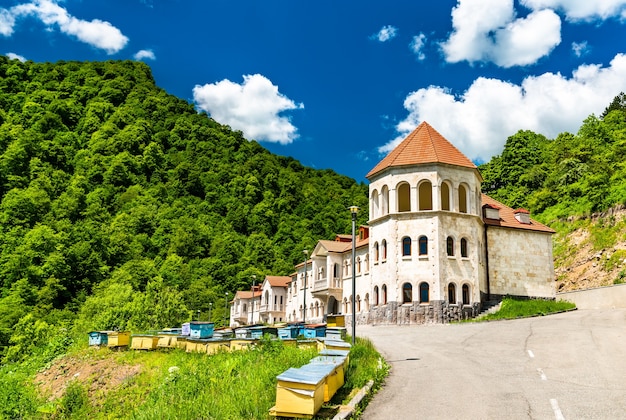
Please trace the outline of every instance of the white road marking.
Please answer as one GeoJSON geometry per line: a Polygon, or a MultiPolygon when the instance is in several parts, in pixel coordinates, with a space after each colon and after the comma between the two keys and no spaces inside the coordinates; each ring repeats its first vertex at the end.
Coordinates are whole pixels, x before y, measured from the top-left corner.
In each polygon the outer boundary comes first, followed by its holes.
{"type": "Polygon", "coordinates": [[[547,377],[541,368],[537,368],[537,370],[540,374],[542,380],[546,381],[547,379],[547,377]]]}
{"type": "Polygon", "coordinates": [[[565,420],[565,419],[559,407],[558,403],[556,399],[550,399],[550,402],[555,415],[556,420],[565,420]]]}
{"type": "Polygon", "coordinates": [[[534,358],[534,352],[533,354],[532,350],[528,350],[528,354],[530,358],[534,358]]]}

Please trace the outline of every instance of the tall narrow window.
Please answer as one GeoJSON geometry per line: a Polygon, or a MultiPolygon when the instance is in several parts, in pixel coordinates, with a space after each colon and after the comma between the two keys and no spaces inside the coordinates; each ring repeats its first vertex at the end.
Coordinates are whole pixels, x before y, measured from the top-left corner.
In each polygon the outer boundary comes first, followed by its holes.
{"type": "Polygon", "coordinates": [[[397,206],[398,212],[407,212],[411,211],[410,200],[410,186],[407,182],[397,185],[397,191],[398,201],[397,206]]]}
{"type": "Polygon", "coordinates": [[[379,195],[377,189],[372,192],[371,200],[372,208],[371,210],[372,218],[374,218],[378,217],[380,213],[379,202],[379,195]]]}
{"type": "Polygon", "coordinates": [[[412,285],[409,283],[404,283],[402,288],[403,292],[403,303],[411,303],[412,301],[412,285]]]}
{"type": "Polygon", "coordinates": [[[450,210],[450,189],[447,183],[444,181],[441,185],[441,209],[444,210],[450,210]]]}
{"type": "Polygon", "coordinates": [[[420,182],[418,191],[419,193],[419,210],[433,210],[432,203],[432,185],[430,181],[425,181],[421,183],[420,182]]]}
{"type": "Polygon", "coordinates": [[[379,303],[379,291],[378,286],[375,286],[374,289],[374,304],[376,307],[379,303]]]}
{"type": "Polygon", "coordinates": [[[426,236],[420,236],[418,240],[419,250],[419,255],[427,255],[428,253],[428,240],[426,236]]]}
{"type": "Polygon", "coordinates": [[[458,190],[459,198],[459,212],[463,213],[467,213],[467,190],[464,185],[460,185],[458,190]]]}
{"type": "Polygon", "coordinates": [[[382,187],[381,192],[381,199],[382,203],[381,207],[382,207],[381,211],[381,215],[385,215],[389,213],[389,190],[387,186],[386,185],[382,187]]]}
{"type": "Polygon", "coordinates": [[[460,243],[461,251],[461,257],[467,258],[468,256],[468,247],[467,240],[466,238],[462,238],[460,243]]]}
{"type": "Polygon", "coordinates": [[[447,255],[450,256],[454,256],[454,241],[452,237],[447,237],[446,242],[447,255]]]}
{"type": "Polygon", "coordinates": [[[356,274],[361,274],[361,260],[360,256],[356,258],[356,268],[357,266],[356,274]]]}
{"type": "Polygon", "coordinates": [[[465,283],[462,287],[462,294],[463,304],[466,305],[470,304],[470,293],[469,286],[466,284],[465,283]]]}
{"type": "Polygon", "coordinates": [[[387,258],[387,244],[386,240],[383,240],[382,243],[382,259],[384,262],[387,258]]]}
{"type": "Polygon", "coordinates": [[[420,293],[420,303],[428,303],[429,301],[429,287],[428,283],[422,282],[419,287],[420,293]]]}
{"type": "Polygon", "coordinates": [[[378,263],[379,259],[379,246],[378,242],[375,242],[374,245],[374,263],[378,263]]]}
{"type": "Polygon", "coordinates": [[[450,304],[456,304],[456,288],[454,283],[450,283],[448,286],[448,300],[450,304]]]}
{"type": "Polygon", "coordinates": [[[384,285],[382,287],[382,304],[387,304],[387,287],[388,286],[384,285]]]}
{"type": "Polygon", "coordinates": [[[405,256],[410,256],[411,254],[411,238],[409,237],[404,237],[402,240],[402,255],[405,256]]]}

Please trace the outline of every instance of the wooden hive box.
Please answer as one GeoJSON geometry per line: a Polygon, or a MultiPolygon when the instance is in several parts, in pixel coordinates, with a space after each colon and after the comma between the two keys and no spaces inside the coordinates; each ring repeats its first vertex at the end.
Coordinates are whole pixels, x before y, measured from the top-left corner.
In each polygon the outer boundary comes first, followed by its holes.
{"type": "Polygon", "coordinates": [[[206,353],[212,355],[210,354],[215,354],[221,351],[230,351],[230,339],[214,339],[206,340],[206,353]]]}
{"type": "Polygon", "coordinates": [[[135,334],[137,335],[132,335],[131,348],[137,350],[153,350],[157,348],[158,336],[145,334],[135,334]]]}
{"type": "Polygon", "coordinates": [[[309,324],[304,326],[304,337],[310,339],[325,337],[326,331],[326,324],[309,324]]]}
{"type": "Polygon", "coordinates": [[[333,315],[329,314],[328,316],[327,314],[327,323],[328,327],[345,327],[345,315],[333,315]]]}
{"type": "Polygon", "coordinates": [[[316,340],[298,340],[297,343],[297,347],[302,348],[313,348],[317,349],[318,347],[318,341],[316,340]]]}
{"type": "Polygon", "coordinates": [[[330,372],[326,379],[325,388],[325,394],[324,401],[328,402],[334,395],[345,383],[345,368],[348,366],[345,364],[346,356],[318,356],[310,361],[310,364],[322,364],[330,367],[330,372]]]}
{"type": "Polygon", "coordinates": [[[116,331],[107,331],[108,340],[107,345],[109,347],[119,347],[128,346],[130,343],[130,337],[131,335],[129,331],[124,331],[120,332],[116,331]]]}
{"type": "Polygon", "coordinates": [[[338,380],[335,374],[336,367],[334,364],[326,363],[310,363],[303,366],[299,370],[306,372],[318,372],[324,375],[323,387],[324,393],[324,397],[323,401],[326,402],[330,401],[330,400],[340,386],[337,386],[338,380]]]}
{"type": "Polygon", "coordinates": [[[190,338],[199,339],[204,339],[213,337],[214,327],[214,323],[197,321],[191,321],[190,324],[190,335],[189,333],[190,338]]]}
{"type": "Polygon", "coordinates": [[[319,355],[325,357],[340,357],[343,361],[344,371],[347,370],[349,362],[349,350],[339,350],[329,349],[325,349],[321,351],[320,351],[319,355]]]}
{"type": "Polygon", "coordinates": [[[106,346],[108,342],[108,335],[106,331],[92,331],[88,333],[89,337],[89,345],[92,346],[106,346]]]}
{"type": "Polygon", "coordinates": [[[206,345],[207,340],[199,339],[190,338],[186,339],[186,352],[189,353],[195,352],[200,353],[206,353],[207,351],[207,343],[206,345]]]}
{"type": "Polygon", "coordinates": [[[157,346],[159,348],[177,348],[179,335],[165,332],[160,332],[157,337],[158,337],[157,346]]]}
{"type": "Polygon", "coordinates": [[[346,342],[342,340],[338,340],[326,339],[323,341],[324,347],[325,349],[332,350],[345,350],[349,351],[351,344],[346,342]]]}
{"type": "Polygon", "coordinates": [[[176,348],[183,350],[186,350],[187,343],[188,337],[180,336],[178,338],[177,336],[176,348]]]}
{"type": "Polygon", "coordinates": [[[270,414],[275,416],[292,417],[306,417],[311,418],[318,412],[324,401],[324,386],[326,375],[324,371],[320,370],[303,370],[300,368],[291,368],[277,376],[276,405],[270,410],[270,414]]]}
{"type": "Polygon", "coordinates": [[[250,334],[251,338],[259,339],[261,338],[266,334],[268,334],[272,336],[277,337],[278,333],[277,332],[277,328],[273,327],[263,326],[257,326],[255,327],[250,327],[250,334]]]}
{"type": "Polygon", "coordinates": [[[235,338],[230,340],[230,349],[231,351],[242,350],[247,350],[251,348],[255,345],[256,345],[257,340],[250,338],[235,338]]]}
{"type": "Polygon", "coordinates": [[[343,327],[328,327],[326,330],[326,337],[327,339],[336,340],[345,340],[347,333],[347,329],[343,327]]]}

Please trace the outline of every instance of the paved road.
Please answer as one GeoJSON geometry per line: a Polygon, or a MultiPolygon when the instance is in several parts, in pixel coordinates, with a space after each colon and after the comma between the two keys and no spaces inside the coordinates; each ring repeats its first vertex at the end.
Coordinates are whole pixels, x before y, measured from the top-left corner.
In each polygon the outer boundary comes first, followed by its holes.
{"type": "Polygon", "coordinates": [[[393,368],[384,388],[376,395],[364,412],[363,420],[392,419],[398,420],[415,419],[626,419],[626,310],[581,310],[544,317],[484,323],[422,326],[357,326],[357,335],[370,338],[393,368]]]}

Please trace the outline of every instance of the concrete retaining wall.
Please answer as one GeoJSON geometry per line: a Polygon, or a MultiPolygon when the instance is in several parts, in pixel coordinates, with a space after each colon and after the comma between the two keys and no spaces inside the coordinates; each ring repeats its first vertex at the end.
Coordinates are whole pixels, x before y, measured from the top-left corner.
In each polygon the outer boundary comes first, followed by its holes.
{"type": "Polygon", "coordinates": [[[557,293],[556,300],[566,300],[575,303],[579,309],[605,309],[626,308],[626,284],[620,284],[606,287],[575,291],[569,292],[557,293]]]}

